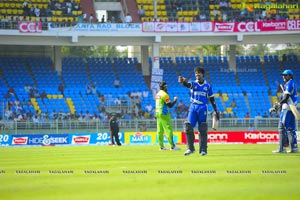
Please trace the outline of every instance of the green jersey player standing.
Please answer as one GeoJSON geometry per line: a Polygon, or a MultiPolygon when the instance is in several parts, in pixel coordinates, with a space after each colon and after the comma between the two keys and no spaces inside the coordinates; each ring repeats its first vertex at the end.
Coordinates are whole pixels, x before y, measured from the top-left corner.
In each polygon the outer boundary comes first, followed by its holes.
{"type": "Polygon", "coordinates": [[[173,107],[176,103],[177,101],[177,97],[174,97],[174,101],[172,103],[169,96],[167,92],[167,85],[165,81],[159,83],[160,90],[156,95],[156,108],[157,128],[158,140],[160,148],[160,150],[166,150],[168,149],[164,147],[163,138],[164,140],[163,136],[164,132],[166,135],[171,148],[170,150],[180,150],[180,148],[176,147],[173,140],[173,131],[172,126],[171,115],[169,109],[173,107]]]}

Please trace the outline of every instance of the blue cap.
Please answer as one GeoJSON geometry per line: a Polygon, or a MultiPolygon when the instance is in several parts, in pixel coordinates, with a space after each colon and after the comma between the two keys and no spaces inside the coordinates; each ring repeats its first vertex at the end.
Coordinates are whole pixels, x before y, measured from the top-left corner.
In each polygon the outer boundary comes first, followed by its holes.
{"type": "Polygon", "coordinates": [[[285,69],[281,75],[293,75],[293,71],[289,69],[286,69],[286,71],[285,69]]]}

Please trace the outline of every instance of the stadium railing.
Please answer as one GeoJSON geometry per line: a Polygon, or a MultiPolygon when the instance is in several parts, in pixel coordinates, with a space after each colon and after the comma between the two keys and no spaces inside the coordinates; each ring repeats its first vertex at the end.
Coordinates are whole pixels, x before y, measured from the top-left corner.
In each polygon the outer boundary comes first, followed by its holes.
{"type": "MultiPolygon", "coordinates": [[[[109,121],[99,121],[101,120],[93,121],[65,120],[48,121],[36,123],[33,122],[3,121],[0,121],[1,129],[0,133],[5,134],[44,133],[86,133],[109,132],[109,121]]],[[[255,131],[277,130],[278,118],[243,118],[226,118],[220,120],[219,125],[219,131],[248,131],[249,125],[253,126],[255,131]]],[[[138,119],[128,120],[120,119],[120,131],[123,132],[129,131],[138,132],[148,132],[146,131],[155,132],[156,130],[156,119],[138,119]]],[[[184,130],[184,119],[173,119],[173,128],[174,132],[180,132],[184,130]]],[[[212,120],[210,119],[208,120],[209,130],[211,131],[212,124],[212,120]]],[[[296,127],[299,129],[299,122],[296,127]]],[[[194,130],[197,131],[196,127],[194,130]]]]}

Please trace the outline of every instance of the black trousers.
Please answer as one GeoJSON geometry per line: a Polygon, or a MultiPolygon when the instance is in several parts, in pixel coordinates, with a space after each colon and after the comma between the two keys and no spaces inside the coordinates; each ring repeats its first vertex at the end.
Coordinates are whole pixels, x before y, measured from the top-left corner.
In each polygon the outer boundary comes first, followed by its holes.
{"type": "Polygon", "coordinates": [[[111,143],[114,144],[116,143],[114,142],[116,142],[118,146],[122,146],[121,145],[119,138],[118,133],[117,131],[111,131],[111,143]]]}

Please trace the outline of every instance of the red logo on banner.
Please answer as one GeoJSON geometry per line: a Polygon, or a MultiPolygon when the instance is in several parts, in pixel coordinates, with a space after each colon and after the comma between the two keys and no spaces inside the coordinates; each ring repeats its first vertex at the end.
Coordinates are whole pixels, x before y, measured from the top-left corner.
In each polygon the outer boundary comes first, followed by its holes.
{"type": "Polygon", "coordinates": [[[28,138],[29,137],[17,137],[19,138],[13,137],[12,142],[12,144],[20,145],[27,144],[28,138]]]}
{"type": "Polygon", "coordinates": [[[19,22],[19,31],[23,33],[31,33],[42,32],[42,26],[41,22],[19,22]]]}
{"type": "Polygon", "coordinates": [[[73,144],[88,144],[90,140],[90,136],[74,136],[73,139],[73,144]]]}
{"type": "MultiPolygon", "coordinates": [[[[211,143],[244,143],[244,144],[248,143],[252,144],[263,143],[277,143],[278,141],[278,132],[276,131],[255,131],[251,132],[245,131],[246,132],[238,131],[217,131],[213,132],[208,132],[208,142],[211,143]]],[[[198,132],[195,132],[195,143],[199,143],[199,139],[198,132]]],[[[184,132],[182,132],[182,142],[186,144],[186,136],[184,132]]]]}
{"type": "Polygon", "coordinates": [[[234,30],[234,23],[215,23],[215,32],[233,32],[234,30]]]}

